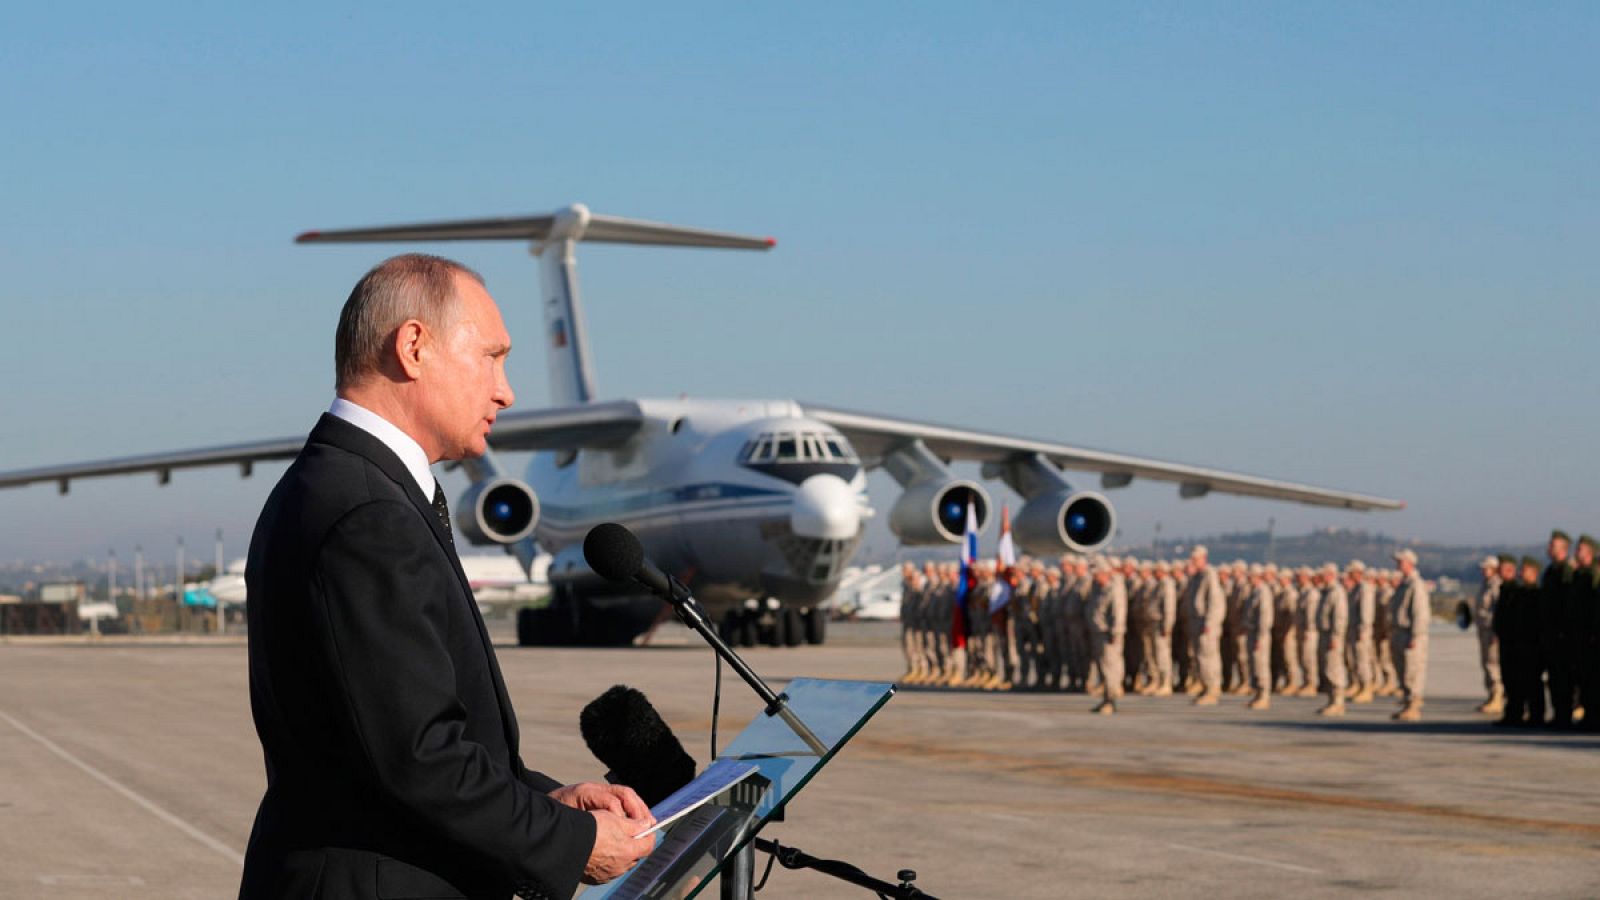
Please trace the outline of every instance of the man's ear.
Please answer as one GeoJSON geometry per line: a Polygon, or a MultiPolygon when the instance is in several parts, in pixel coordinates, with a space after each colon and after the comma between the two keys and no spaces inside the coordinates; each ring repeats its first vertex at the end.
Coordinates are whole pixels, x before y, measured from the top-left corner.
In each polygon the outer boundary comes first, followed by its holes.
{"type": "Polygon", "coordinates": [[[393,348],[397,362],[407,378],[413,381],[420,379],[422,368],[422,357],[427,350],[431,335],[427,328],[420,320],[408,319],[395,331],[393,348]]]}

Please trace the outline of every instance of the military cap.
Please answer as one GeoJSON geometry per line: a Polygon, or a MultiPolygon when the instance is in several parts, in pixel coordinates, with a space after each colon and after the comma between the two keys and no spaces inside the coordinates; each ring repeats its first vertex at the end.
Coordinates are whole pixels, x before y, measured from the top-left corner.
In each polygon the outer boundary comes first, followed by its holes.
{"type": "Polygon", "coordinates": [[[1505,564],[1509,563],[1514,565],[1518,564],[1518,558],[1513,554],[1507,553],[1503,553],[1498,555],[1497,559],[1499,564],[1505,564]]]}
{"type": "Polygon", "coordinates": [[[1520,566],[1524,568],[1529,567],[1537,569],[1542,567],[1541,563],[1536,557],[1529,555],[1521,557],[1520,566]]]}
{"type": "Polygon", "coordinates": [[[1171,563],[1165,560],[1162,560],[1155,563],[1156,570],[1159,572],[1168,573],[1173,569],[1171,563]]]}
{"type": "Polygon", "coordinates": [[[1489,555],[1484,558],[1480,563],[1480,568],[1497,568],[1501,560],[1495,556],[1489,555]]]}
{"type": "Polygon", "coordinates": [[[1208,548],[1204,545],[1195,545],[1191,550],[1191,555],[1199,555],[1208,556],[1208,548]]]}
{"type": "Polygon", "coordinates": [[[1571,543],[1571,539],[1567,532],[1560,529],[1556,529],[1551,532],[1550,539],[1553,540],[1559,539],[1571,543]]]}
{"type": "Polygon", "coordinates": [[[1321,566],[1320,571],[1324,574],[1337,574],[1339,570],[1336,564],[1332,562],[1326,562],[1321,566]]]}
{"type": "Polygon", "coordinates": [[[1279,568],[1276,563],[1265,563],[1264,569],[1267,573],[1274,574],[1278,574],[1279,568]]]}
{"type": "Polygon", "coordinates": [[[1304,577],[1308,577],[1314,574],[1313,570],[1308,566],[1301,566],[1296,570],[1296,574],[1304,577]]]}
{"type": "Polygon", "coordinates": [[[1357,573],[1366,572],[1366,566],[1361,560],[1357,559],[1349,562],[1346,568],[1347,572],[1357,573]]]}
{"type": "Polygon", "coordinates": [[[1264,573],[1264,567],[1258,563],[1250,565],[1248,569],[1249,574],[1254,575],[1260,575],[1264,573]]]}
{"type": "Polygon", "coordinates": [[[1414,564],[1417,562],[1417,557],[1414,551],[1407,548],[1396,551],[1392,556],[1397,561],[1408,561],[1414,564]]]}
{"type": "Polygon", "coordinates": [[[1593,551],[1600,551],[1600,544],[1597,544],[1596,539],[1587,534],[1581,534],[1577,541],[1577,546],[1587,546],[1593,551]]]}

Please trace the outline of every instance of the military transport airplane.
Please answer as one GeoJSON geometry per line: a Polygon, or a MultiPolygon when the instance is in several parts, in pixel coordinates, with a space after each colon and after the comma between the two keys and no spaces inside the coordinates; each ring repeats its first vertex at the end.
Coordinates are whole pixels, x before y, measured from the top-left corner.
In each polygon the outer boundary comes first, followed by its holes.
{"type": "MultiPolygon", "coordinates": [[[[1185,499],[1223,493],[1358,510],[1400,509],[1399,501],[1062,444],[785,400],[639,399],[599,401],[577,283],[575,250],[580,241],[766,251],[774,240],[594,214],[576,204],[546,215],[303,233],[298,243],[528,240],[540,262],[551,407],[498,415],[485,456],[462,463],[472,483],[455,507],[459,532],[476,545],[502,544],[528,568],[538,547],[552,555],[547,576],[553,593],[548,607],[522,610],[517,629],[521,643],[623,644],[649,627],[661,604],[598,578],[583,561],[582,538],[597,522],[620,521],[638,534],[652,560],[685,582],[734,640],[754,642],[758,616],[765,639],[773,643],[821,642],[825,620],[817,605],[834,593],[872,514],[866,491],[866,470],[884,468],[903,489],[889,511],[889,526],[903,544],[957,543],[970,502],[982,524],[992,504],[980,483],[955,477],[947,467],[954,460],[981,461],[984,478],[1000,478],[1026,501],[1012,523],[1016,541],[1032,553],[1088,552],[1104,546],[1115,533],[1115,512],[1103,493],[1071,487],[1063,470],[1096,473],[1103,490],[1126,486],[1137,478],[1174,482],[1185,499]],[[503,471],[494,454],[505,451],[535,451],[522,479],[503,471]]],[[[166,485],[175,469],[234,464],[248,477],[257,462],[292,459],[305,436],[278,439],[0,473],[0,488],[53,481],[63,493],[78,478],[152,472],[166,485]]]]}

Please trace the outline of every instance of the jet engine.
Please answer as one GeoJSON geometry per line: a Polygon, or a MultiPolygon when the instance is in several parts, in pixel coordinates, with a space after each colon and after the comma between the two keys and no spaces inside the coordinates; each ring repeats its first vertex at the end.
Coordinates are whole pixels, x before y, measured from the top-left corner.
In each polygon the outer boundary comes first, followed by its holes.
{"type": "Polygon", "coordinates": [[[1105,545],[1116,533],[1116,515],[1111,505],[1101,494],[1064,488],[1037,496],[1026,503],[1012,522],[1014,536],[1023,549],[1035,555],[1058,554],[1064,552],[1089,553],[1105,545]]]}
{"type": "Polygon", "coordinates": [[[959,542],[965,530],[967,509],[970,501],[980,530],[988,516],[989,497],[976,482],[961,480],[934,481],[928,480],[909,485],[891,509],[889,526],[903,544],[922,545],[959,542]]]}
{"type": "Polygon", "coordinates": [[[539,504],[536,494],[526,483],[510,477],[493,477],[475,481],[457,502],[455,522],[460,532],[473,546],[516,544],[533,533],[539,517],[539,504]]]}

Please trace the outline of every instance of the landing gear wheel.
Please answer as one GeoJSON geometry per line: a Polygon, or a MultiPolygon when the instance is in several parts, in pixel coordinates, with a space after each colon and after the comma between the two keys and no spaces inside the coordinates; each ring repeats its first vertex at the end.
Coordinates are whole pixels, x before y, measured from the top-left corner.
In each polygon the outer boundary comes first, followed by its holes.
{"type": "Polygon", "coordinates": [[[731,646],[739,645],[740,613],[736,610],[730,610],[723,615],[718,624],[718,637],[731,646]]]}
{"type": "Polygon", "coordinates": [[[821,645],[825,642],[827,621],[826,615],[821,609],[812,608],[803,613],[805,639],[808,644],[815,645],[821,645]]]}
{"type": "Polygon", "coordinates": [[[782,609],[771,612],[772,623],[769,629],[764,629],[763,642],[773,648],[785,646],[786,640],[786,621],[782,609]]]}
{"type": "Polygon", "coordinates": [[[800,610],[790,607],[786,607],[778,613],[782,624],[781,632],[784,646],[793,647],[798,646],[805,641],[805,624],[800,610]]]}
{"type": "Polygon", "coordinates": [[[734,613],[738,618],[735,635],[737,639],[737,646],[754,647],[758,644],[759,628],[758,616],[752,611],[739,610],[734,613]]]}
{"type": "Polygon", "coordinates": [[[541,608],[524,608],[518,611],[517,624],[517,638],[519,646],[564,646],[573,643],[575,632],[572,610],[556,596],[552,596],[549,606],[541,608]]]}

